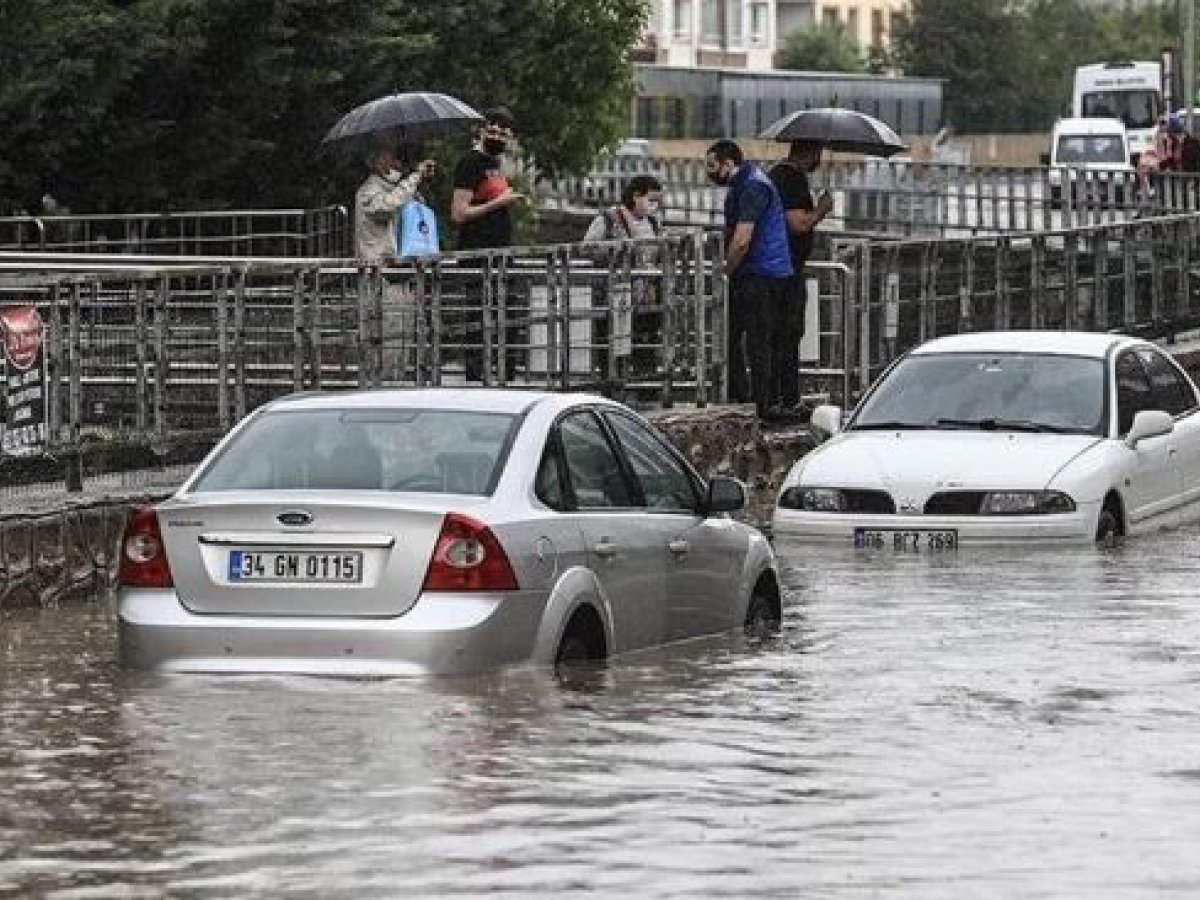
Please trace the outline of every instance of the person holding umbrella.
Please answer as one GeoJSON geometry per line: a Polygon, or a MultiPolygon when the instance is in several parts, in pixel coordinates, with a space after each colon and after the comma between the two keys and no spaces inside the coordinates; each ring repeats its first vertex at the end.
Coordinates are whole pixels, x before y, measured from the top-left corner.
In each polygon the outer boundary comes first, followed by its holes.
{"type": "Polygon", "coordinates": [[[776,331],[781,309],[788,301],[787,289],[793,272],[787,240],[787,225],[779,192],[758,166],[745,161],[741,148],[731,140],[718,140],[707,149],[705,165],[709,181],[727,188],[724,209],[726,240],[725,272],[729,279],[728,360],[730,393],[735,402],[754,401],[758,415],[765,420],[780,418],[777,368],[781,363],[781,344],[776,331]],[[745,382],[747,356],[750,370],[750,383],[745,382]]]}
{"type": "Polygon", "coordinates": [[[356,257],[361,260],[374,263],[392,259],[396,253],[395,222],[397,210],[416,195],[422,182],[428,182],[434,174],[435,164],[431,159],[423,160],[411,174],[404,176],[401,171],[402,161],[390,143],[379,143],[369,151],[367,159],[368,175],[356,192],[354,229],[356,257]]]}
{"type": "Polygon", "coordinates": [[[832,196],[825,190],[815,202],[807,176],[819,167],[823,147],[820,142],[811,140],[791,141],[788,156],[774,165],[768,174],[779,192],[785,212],[793,274],[789,284],[789,300],[783,308],[777,327],[782,347],[779,357],[779,399],[784,411],[793,412],[799,404],[799,345],[804,333],[807,293],[804,269],[815,244],[815,228],[833,209],[832,196]]]}

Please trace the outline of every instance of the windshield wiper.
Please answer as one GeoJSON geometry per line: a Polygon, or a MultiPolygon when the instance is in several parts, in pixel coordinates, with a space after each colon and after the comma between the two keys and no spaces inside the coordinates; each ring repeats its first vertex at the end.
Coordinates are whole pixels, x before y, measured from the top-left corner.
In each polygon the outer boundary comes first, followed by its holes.
{"type": "Polygon", "coordinates": [[[891,421],[871,422],[854,424],[850,430],[924,430],[932,427],[926,423],[905,422],[903,421],[889,420],[891,421]]]}
{"type": "Polygon", "coordinates": [[[936,420],[935,425],[941,427],[976,429],[987,431],[1011,431],[1035,433],[1067,433],[1073,430],[1065,427],[1027,420],[996,418],[967,419],[941,418],[936,420]]]}

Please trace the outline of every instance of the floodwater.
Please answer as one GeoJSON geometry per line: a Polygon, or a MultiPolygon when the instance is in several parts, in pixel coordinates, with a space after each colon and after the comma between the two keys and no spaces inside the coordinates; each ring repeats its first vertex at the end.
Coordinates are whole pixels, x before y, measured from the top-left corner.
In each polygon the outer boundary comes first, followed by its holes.
{"type": "Polygon", "coordinates": [[[1138,540],[1111,551],[966,551],[932,558],[779,547],[789,589],[783,635],[756,646],[730,635],[619,660],[586,689],[568,690],[543,673],[515,673],[469,681],[353,681],[309,678],[153,677],[118,671],[110,603],[0,615],[0,895],[51,897],[371,897],[528,896],[908,898],[1197,896],[1200,888],[1200,603],[1200,530],[1138,540]]]}

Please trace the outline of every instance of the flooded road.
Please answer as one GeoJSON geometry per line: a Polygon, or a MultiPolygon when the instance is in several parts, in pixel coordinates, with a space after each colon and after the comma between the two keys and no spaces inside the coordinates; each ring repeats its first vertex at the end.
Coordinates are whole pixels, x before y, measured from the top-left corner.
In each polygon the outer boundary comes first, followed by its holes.
{"type": "Polygon", "coordinates": [[[790,590],[782,638],[755,647],[729,636],[619,660],[590,691],[567,691],[542,674],[518,673],[471,681],[343,681],[305,678],[151,677],[117,671],[110,605],[0,615],[0,895],[76,898],[159,896],[419,897],[582,894],[639,897],[1086,897],[1195,896],[1200,890],[1200,739],[1200,531],[1189,530],[1131,543],[1113,551],[972,551],[934,559],[779,548],[790,590]]]}

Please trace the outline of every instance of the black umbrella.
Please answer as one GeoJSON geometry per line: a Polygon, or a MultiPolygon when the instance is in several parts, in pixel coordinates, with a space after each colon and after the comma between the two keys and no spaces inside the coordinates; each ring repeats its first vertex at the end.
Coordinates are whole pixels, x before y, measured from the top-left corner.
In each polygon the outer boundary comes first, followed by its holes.
{"type": "Polygon", "coordinates": [[[404,92],[383,97],[356,107],[340,119],[322,139],[322,145],[367,136],[385,137],[399,143],[408,143],[449,133],[467,124],[482,122],[483,116],[467,104],[449,95],[429,92],[404,92]]]}
{"type": "Polygon", "coordinates": [[[832,150],[885,157],[907,150],[897,134],[884,122],[858,111],[836,108],[819,108],[796,111],[780,118],[761,132],[759,137],[785,142],[803,140],[819,142],[832,150]]]}

